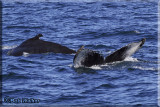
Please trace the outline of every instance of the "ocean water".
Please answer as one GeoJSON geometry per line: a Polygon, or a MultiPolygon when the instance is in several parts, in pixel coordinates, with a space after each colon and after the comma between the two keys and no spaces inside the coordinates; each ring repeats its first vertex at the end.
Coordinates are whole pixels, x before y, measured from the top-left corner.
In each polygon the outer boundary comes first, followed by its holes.
{"type": "Polygon", "coordinates": [[[2,61],[2,99],[4,105],[43,105],[79,105],[98,106],[111,105],[134,105],[139,106],[148,105],[152,105],[156,106],[158,103],[158,55],[158,9],[158,1],[141,1],[133,2],[132,0],[114,1],[79,0],[66,2],[59,1],[54,2],[50,0],[37,0],[33,1],[17,0],[13,1],[9,0],[10,1],[2,1],[2,61]],[[73,68],[73,62],[74,54],[57,54],[53,53],[43,54],[30,54],[16,57],[7,55],[7,51],[17,46],[26,40],[34,36],[39,33],[41,33],[45,36],[40,39],[61,44],[75,50],[79,49],[80,45],[85,45],[86,48],[101,52],[105,56],[106,56],[125,45],[141,40],[142,38],[146,38],[146,42],[142,48],[129,58],[124,61],[87,68],[73,68]],[[29,102],[32,98],[35,102],[29,102]],[[29,99],[25,102],[23,102],[24,99],[29,99]]]}

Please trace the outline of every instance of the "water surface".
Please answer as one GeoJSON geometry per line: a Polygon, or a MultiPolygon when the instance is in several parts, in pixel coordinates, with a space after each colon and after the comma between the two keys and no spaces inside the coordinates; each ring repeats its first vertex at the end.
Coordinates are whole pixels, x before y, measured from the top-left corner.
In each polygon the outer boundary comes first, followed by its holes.
{"type": "MultiPolygon", "coordinates": [[[[3,18],[2,16],[3,24],[3,34],[2,38],[3,46],[2,64],[3,86],[3,99],[8,96],[15,99],[18,98],[30,98],[39,99],[40,103],[33,103],[39,105],[43,104],[60,105],[139,105],[157,105],[158,98],[157,89],[158,85],[157,82],[158,78],[157,59],[157,32],[158,26],[157,22],[158,18],[158,2],[147,2],[143,1],[135,2],[130,1],[116,2],[99,1],[91,2],[52,2],[48,1],[26,2],[21,2],[3,2],[3,18]],[[32,37],[41,32],[45,36],[40,39],[48,41],[59,43],[72,49],[77,50],[81,45],[85,45],[85,48],[87,48],[99,51],[106,56],[129,43],[141,40],[142,38],[146,38],[146,42],[143,47],[130,58],[124,61],[100,66],[94,66],[90,68],[83,68],[75,69],[73,66],[73,62],[74,54],[69,55],[63,54],[56,54],[52,53],[46,54],[37,54],[17,57],[13,56],[9,56],[6,54],[8,50],[14,48],[27,39],[32,37]]],[[[3,104],[23,104],[21,103],[7,103],[3,102],[3,104]]]]}

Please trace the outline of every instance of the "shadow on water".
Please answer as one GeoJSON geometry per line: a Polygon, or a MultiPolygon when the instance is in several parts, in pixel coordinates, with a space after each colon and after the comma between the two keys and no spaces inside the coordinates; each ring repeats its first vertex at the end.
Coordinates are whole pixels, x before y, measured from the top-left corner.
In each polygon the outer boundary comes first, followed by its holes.
{"type": "Polygon", "coordinates": [[[78,68],[74,68],[75,71],[80,74],[86,73],[87,74],[94,74],[98,71],[91,68],[80,67],[78,68]]]}

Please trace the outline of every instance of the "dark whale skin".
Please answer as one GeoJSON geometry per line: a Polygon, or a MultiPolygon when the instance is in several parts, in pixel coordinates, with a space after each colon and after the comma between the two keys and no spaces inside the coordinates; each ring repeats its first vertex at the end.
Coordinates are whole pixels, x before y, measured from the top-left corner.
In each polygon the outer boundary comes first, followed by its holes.
{"type": "Polygon", "coordinates": [[[105,63],[108,63],[118,61],[123,61],[126,57],[130,56],[135,53],[138,49],[142,47],[146,40],[144,37],[140,42],[137,42],[129,44],[125,46],[114,52],[105,58],[105,63]],[[131,55],[127,55],[127,51],[129,50],[130,47],[132,49],[131,45],[133,44],[137,44],[137,48],[131,55]]]}
{"type": "Polygon", "coordinates": [[[95,51],[87,49],[82,49],[80,53],[79,55],[79,53],[74,56],[73,63],[77,63],[76,62],[78,58],[78,63],[81,63],[82,67],[89,67],[93,65],[103,64],[104,62],[104,57],[102,55],[95,51]],[[83,54],[81,57],[80,54],[83,53],[83,54]],[[82,59],[80,58],[83,57],[82,59]]]}
{"type": "Polygon", "coordinates": [[[98,52],[87,49],[83,49],[84,47],[84,46],[79,49],[76,54],[73,60],[74,66],[74,67],[78,68],[76,67],[90,67],[94,65],[98,65],[102,64],[109,63],[117,61],[122,61],[126,58],[130,56],[135,53],[138,49],[142,47],[146,40],[144,37],[142,40],[138,42],[134,42],[127,45],[117,50],[105,58],[100,54],[98,52]]]}
{"type": "Polygon", "coordinates": [[[8,55],[15,56],[19,56],[23,55],[23,52],[26,52],[30,54],[38,54],[51,52],[56,53],[70,54],[75,53],[77,52],[73,50],[68,48],[68,47],[63,46],[59,44],[55,43],[42,40],[38,39],[44,35],[40,34],[39,34],[37,35],[36,36],[25,41],[17,47],[13,49],[11,49],[8,53],[8,55]]]}

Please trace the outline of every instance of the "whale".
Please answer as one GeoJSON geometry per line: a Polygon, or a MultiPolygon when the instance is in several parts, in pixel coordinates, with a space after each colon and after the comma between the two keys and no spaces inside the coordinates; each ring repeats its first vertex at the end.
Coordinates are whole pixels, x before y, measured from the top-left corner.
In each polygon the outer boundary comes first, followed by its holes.
{"type": "Polygon", "coordinates": [[[90,67],[94,65],[99,65],[103,64],[110,63],[118,61],[122,61],[126,59],[126,58],[131,56],[132,55],[142,47],[146,40],[145,38],[141,39],[140,41],[131,43],[117,50],[106,57],[105,57],[97,51],[96,51],[89,49],[85,49],[84,46],[81,46],[78,50],[74,57],[73,62],[75,68],[82,67],[90,67]]]}
{"type": "Polygon", "coordinates": [[[24,54],[25,53],[34,54],[38,54],[51,52],[56,53],[71,54],[76,53],[76,51],[68,48],[68,47],[60,45],[60,44],[52,42],[42,40],[39,38],[43,36],[42,34],[38,34],[34,37],[30,38],[27,40],[23,42],[18,46],[17,47],[10,50],[9,50],[7,54],[13,56],[20,56],[24,54]]]}

